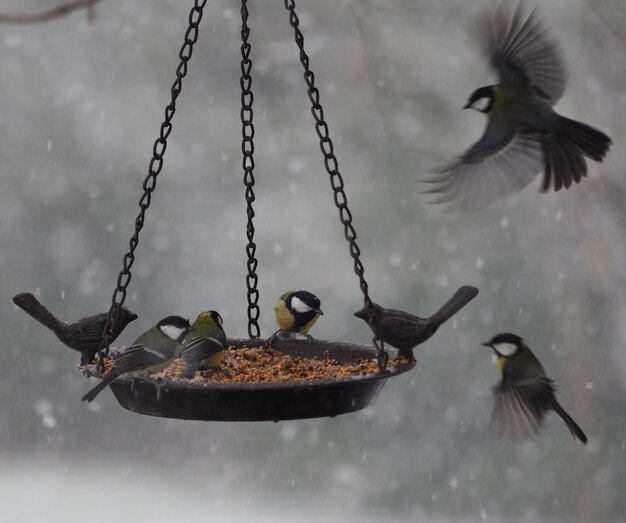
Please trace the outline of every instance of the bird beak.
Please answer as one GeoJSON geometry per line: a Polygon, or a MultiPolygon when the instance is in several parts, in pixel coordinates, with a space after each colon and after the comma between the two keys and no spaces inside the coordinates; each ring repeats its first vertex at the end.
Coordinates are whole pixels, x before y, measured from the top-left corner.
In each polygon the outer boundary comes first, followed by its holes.
{"type": "Polygon", "coordinates": [[[462,108],[463,109],[468,109],[472,106],[471,105],[469,102],[465,104],[462,108]]]}
{"type": "Polygon", "coordinates": [[[322,310],[320,309],[319,309],[316,311],[318,315],[323,316],[324,314],[322,310]]]}
{"type": "Polygon", "coordinates": [[[491,349],[497,358],[501,356],[499,352],[495,349],[494,345],[490,342],[485,342],[480,345],[482,345],[491,349]]]}
{"type": "Polygon", "coordinates": [[[367,321],[367,314],[365,308],[362,309],[354,313],[354,317],[355,316],[366,321],[367,321]]]}

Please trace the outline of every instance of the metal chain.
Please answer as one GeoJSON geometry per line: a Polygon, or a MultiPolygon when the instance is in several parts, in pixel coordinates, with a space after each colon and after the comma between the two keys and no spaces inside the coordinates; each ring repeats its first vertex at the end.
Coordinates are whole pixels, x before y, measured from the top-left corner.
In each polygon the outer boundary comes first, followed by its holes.
{"type": "Polygon", "coordinates": [[[172,119],[176,110],[176,101],[182,90],[182,79],[187,75],[187,65],[192,55],[193,47],[198,38],[198,29],[207,0],[196,0],[189,14],[189,26],[185,34],[184,42],[179,52],[180,62],[176,70],[176,78],[171,88],[171,100],[165,109],[165,118],[160,128],[160,133],[153,146],[153,154],[148,167],[149,173],[144,180],[143,185],[144,192],[139,201],[140,211],[135,220],[135,231],[129,242],[129,251],[123,256],[123,265],[117,280],[117,285],[112,297],[112,304],[109,310],[109,316],[103,332],[103,341],[98,352],[99,358],[98,367],[100,371],[104,372],[104,358],[108,355],[110,342],[109,333],[112,325],[118,320],[121,308],[125,301],[127,294],[127,289],[131,280],[131,269],[135,260],[135,251],[138,245],[140,232],[144,225],[146,212],[151,202],[151,194],[155,190],[157,177],[163,168],[163,158],[167,145],[167,140],[172,130],[172,119]]]}
{"type": "Polygon", "coordinates": [[[295,0],[285,0],[284,4],[289,13],[289,22],[294,30],[295,40],[299,50],[299,57],[304,70],[304,78],[308,88],[307,92],[311,103],[311,112],[315,121],[315,129],[320,141],[320,148],[324,157],[324,165],[330,177],[330,183],[334,193],[334,201],[339,211],[340,220],[344,227],[344,235],[349,244],[349,251],[354,263],[354,271],[358,278],[366,307],[371,305],[371,300],[368,293],[368,285],[364,277],[364,268],[360,259],[360,250],[356,242],[357,235],[352,224],[352,215],[348,208],[347,196],[344,190],[344,181],[339,171],[337,158],[334,153],[334,147],[329,135],[328,126],[324,119],[323,109],[319,101],[319,91],[315,86],[315,77],[309,66],[309,58],[304,49],[304,37],[299,28],[299,20],[295,10],[295,0]]]}
{"type": "Polygon", "coordinates": [[[254,96],[251,89],[252,79],[250,74],[252,67],[252,62],[250,58],[251,46],[248,41],[250,30],[247,24],[249,13],[247,7],[247,0],[241,0],[241,11],[242,24],[241,33],[241,76],[240,80],[241,92],[241,108],[240,115],[242,126],[242,149],[243,157],[242,164],[244,173],[245,197],[247,205],[247,222],[246,231],[248,242],[246,247],[248,272],[246,277],[247,295],[248,333],[251,339],[257,338],[261,335],[258,321],[260,314],[260,309],[258,305],[259,293],[257,289],[258,279],[256,272],[258,261],[256,257],[256,245],[254,241],[255,230],[253,220],[255,213],[253,207],[255,196],[253,188],[255,183],[253,171],[255,165],[253,156],[254,150],[253,140],[255,133],[253,122],[253,112],[252,108],[254,96]]]}

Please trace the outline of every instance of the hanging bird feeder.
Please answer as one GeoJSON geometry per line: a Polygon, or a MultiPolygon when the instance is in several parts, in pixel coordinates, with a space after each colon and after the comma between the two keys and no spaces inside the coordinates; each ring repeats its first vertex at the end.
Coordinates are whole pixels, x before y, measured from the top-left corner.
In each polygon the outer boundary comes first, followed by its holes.
{"type": "MultiPolygon", "coordinates": [[[[251,383],[227,383],[161,379],[159,383],[152,377],[142,379],[123,377],[110,385],[114,395],[124,408],[142,414],[181,419],[243,421],[277,420],[333,416],[365,408],[373,402],[388,379],[413,368],[414,361],[405,361],[393,367],[382,366],[364,375],[303,381],[282,381],[251,383]]],[[[243,168],[247,214],[247,288],[248,340],[228,340],[231,347],[262,347],[266,342],[260,339],[259,318],[259,299],[253,204],[255,200],[253,100],[249,35],[247,0],[241,0],[241,109],[243,168]]],[[[183,45],[179,53],[180,61],[171,90],[171,100],[165,110],[165,118],[154,146],[148,174],[143,184],[144,192],[139,202],[140,211],[135,221],[135,234],[131,237],[129,250],[125,255],[109,313],[109,323],[113,322],[126,297],[140,232],[145,222],[145,216],[161,169],[178,97],[198,35],[199,27],[206,1],[196,0],[189,16],[189,24],[183,45]]],[[[319,100],[319,94],[304,46],[304,38],[300,29],[294,1],[284,0],[303,68],[305,81],[326,170],[329,175],[335,201],[365,302],[371,303],[362,263],[342,178],[319,100]]],[[[307,358],[330,359],[339,364],[361,361],[387,361],[387,355],[381,356],[382,347],[322,341],[280,340],[272,343],[272,349],[288,354],[307,358]]],[[[86,366],[83,371],[88,375],[100,378],[104,375],[104,362],[109,352],[109,342],[106,335],[98,364],[86,366]]]]}
{"type": "MultiPolygon", "coordinates": [[[[373,403],[387,380],[414,368],[413,358],[396,357],[388,367],[389,354],[384,347],[382,338],[377,335],[372,346],[316,340],[278,340],[271,343],[271,350],[282,354],[328,362],[338,368],[351,365],[365,365],[364,369],[350,375],[340,374],[301,380],[250,382],[178,379],[176,375],[139,378],[121,377],[110,385],[114,395],[124,408],[141,414],[179,419],[245,421],[296,419],[337,415],[362,409],[373,403]]],[[[117,321],[126,297],[139,238],[163,162],[176,105],[197,38],[206,0],[195,0],[189,15],[189,26],[179,53],[180,61],[171,90],[171,100],[165,109],[165,117],[156,140],[139,204],[140,210],[135,221],[135,231],[130,239],[128,252],[124,255],[96,364],[82,366],[85,375],[101,378],[106,374],[105,365],[116,355],[110,349],[109,328],[117,321]]],[[[243,176],[247,206],[247,310],[249,339],[230,339],[229,351],[248,350],[267,346],[267,342],[260,339],[259,319],[259,299],[253,204],[255,200],[253,101],[247,0],[241,0],[241,105],[243,176]]],[[[364,310],[371,311],[376,306],[370,299],[366,280],[342,178],[315,82],[304,47],[304,39],[295,10],[294,0],[284,0],[298,50],[325,169],[329,176],[334,199],[364,300],[364,310]]],[[[378,332],[376,323],[369,323],[373,331],[378,332]]],[[[397,356],[392,348],[391,356],[397,356]]]]}
{"type": "MultiPolygon", "coordinates": [[[[329,378],[306,381],[284,381],[249,383],[190,382],[179,380],[168,380],[157,384],[153,378],[137,379],[132,383],[131,378],[122,377],[110,385],[116,398],[123,407],[131,411],[151,416],[209,421],[273,421],[334,416],[363,409],[374,402],[389,377],[396,376],[414,367],[414,361],[385,371],[344,378],[329,378]]],[[[310,345],[305,341],[287,340],[272,348],[289,355],[326,361],[329,357],[339,364],[356,363],[366,360],[375,360],[377,352],[373,347],[356,344],[314,340],[310,345]]],[[[265,346],[265,340],[231,339],[228,344],[236,348],[265,346]]],[[[93,376],[102,377],[91,365],[88,372],[93,376]]]]}

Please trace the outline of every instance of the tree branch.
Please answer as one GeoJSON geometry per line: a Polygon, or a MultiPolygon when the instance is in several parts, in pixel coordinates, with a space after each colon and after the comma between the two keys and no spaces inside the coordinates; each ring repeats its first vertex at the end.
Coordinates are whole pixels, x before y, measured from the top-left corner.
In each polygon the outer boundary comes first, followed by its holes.
{"type": "Polygon", "coordinates": [[[75,10],[82,9],[87,9],[88,20],[92,21],[95,13],[94,8],[95,4],[101,0],[72,0],[37,12],[29,13],[5,14],[0,14],[0,23],[28,24],[45,22],[65,15],[75,10]]]}

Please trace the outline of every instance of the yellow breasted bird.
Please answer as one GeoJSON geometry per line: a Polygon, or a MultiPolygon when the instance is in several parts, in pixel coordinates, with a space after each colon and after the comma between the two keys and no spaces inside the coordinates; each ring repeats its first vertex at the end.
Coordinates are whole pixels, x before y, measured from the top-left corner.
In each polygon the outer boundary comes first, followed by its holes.
{"type": "Polygon", "coordinates": [[[279,299],[274,307],[275,313],[276,321],[280,329],[274,336],[279,335],[284,338],[293,337],[300,335],[304,336],[311,341],[312,337],[308,333],[311,328],[323,313],[320,308],[321,304],[319,298],[310,292],[302,290],[285,292],[279,299]]]}
{"type": "MultiPolygon", "coordinates": [[[[58,319],[30,293],[21,293],[14,296],[13,300],[15,304],[21,308],[36,320],[51,330],[59,340],[67,346],[81,353],[81,364],[88,364],[92,362],[102,343],[102,335],[109,317],[109,312],[97,314],[80,319],[72,323],[63,322],[58,319]]],[[[125,307],[121,307],[117,319],[110,328],[109,335],[109,341],[114,341],[129,323],[135,320],[138,316],[125,307]]]]}
{"type": "Polygon", "coordinates": [[[586,436],[580,427],[565,411],[555,398],[556,387],[553,381],[547,376],[543,367],[525,342],[519,336],[509,333],[503,333],[495,336],[483,345],[491,348],[496,353],[498,367],[502,376],[501,380],[494,388],[495,402],[492,417],[492,422],[501,437],[517,442],[528,439],[539,432],[546,413],[552,410],[560,416],[573,436],[584,444],[588,441],[586,436]]]}
{"type": "Polygon", "coordinates": [[[182,342],[191,327],[188,320],[178,316],[168,316],[160,321],[153,327],[141,335],[130,347],[115,358],[113,369],[95,386],[82,397],[82,401],[91,402],[101,391],[123,375],[138,376],[143,376],[159,372],[167,367],[173,359],[181,355],[183,348],[182,342]]]}
{"type": "Polygon", "coordinates": [[[463,209],[483,207],[502,197],[519,191],[543,172],[542,193],[552,186],[556,192],[579,182],[587,175],[586,157],[598,162],[603,160],[612,142],[606,134],[586,124],[561,116],[552,108],[562,96],[566,86],[566,69],[559,46],[550,36],[533,9],[528,17],[523,17],[521,1],[512,15],[504,3],[497,10],[484,12],[477,25],[477,36],[489,61],[499,78],[499,84],[482,87],[473,92],[464,108],[472,108],[487,115],[487,125],[482,138],[459,158],[436,170],[437,176],[423,181],[435,184],[433,189],[425,192],[439,195],[433,203],[457,201],[463,209]]]}
{"type": "Polygon", "coordinates": [[[181,378],[193,379],[198,369],[206,370],[209,369],[218,369],[220,367],[227,343],[226,335],[223,329],[223,322],[220,314],[213,310],[209,310],[199,314],[197,318],[192,325],[192,329],[187,334],[183,342],[184,347],[182,355],[187,365],[180,375],[181,378]]]}

